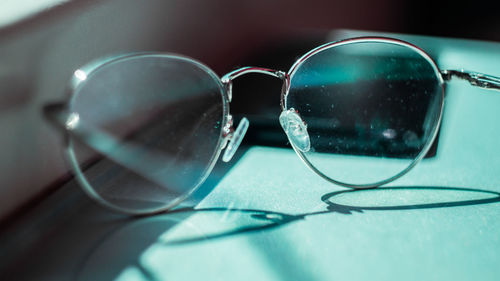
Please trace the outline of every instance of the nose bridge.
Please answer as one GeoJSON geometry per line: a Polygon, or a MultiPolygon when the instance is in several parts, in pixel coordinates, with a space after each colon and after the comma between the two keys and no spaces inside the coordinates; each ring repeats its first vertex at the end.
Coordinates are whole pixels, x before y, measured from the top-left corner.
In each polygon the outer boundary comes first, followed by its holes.
{"type": "Polygon", "coordinates": [[[237,69],[228,73],[221,78],[221,80],[224,85],[225,86],[229,101],[233,100],[232,99],[232,81],[236,78],[244,75],[250,73],[259,73],[271,76],[282,79],[282,80],[286,80],[287,76],[285,72],[277,70],[259,67],[243,67],[238,69],[237,69]]]}
{"type": "MultiPolygon", "coordinates": [[[[228,122],[225,126],[225,138],[228,142],[223,157],[222,161],[226,162],[230,161],[240,144],[246,132],[249,125],[249,121],[244,116],[235,130],[232,125],[232,118],[230,114],[228,114],[228,122]]],[[[225,88],[227,95],[228,101],[231,102],[232,98],[232,81],[236,78],[243,75],[250,73],[259,73],[279,78],[287,82],[287,73],[280,71],[266,68],[256,67],[244,67],[228,73],[221,78],[221,82],[222,82],[225,88]]]]}

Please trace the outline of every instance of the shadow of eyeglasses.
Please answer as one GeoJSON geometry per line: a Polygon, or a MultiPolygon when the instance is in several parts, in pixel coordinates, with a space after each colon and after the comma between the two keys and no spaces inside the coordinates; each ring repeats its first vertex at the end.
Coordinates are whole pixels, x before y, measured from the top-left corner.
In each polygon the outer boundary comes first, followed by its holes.
{"type": "Polygon", "coordinates": [[[327,209],[332,212],[351,214],[353,210],[357,212],[370,211],[414,210],[419,209],[427,209],[444,208],[466,206],[486,204],[500,202],[500,193],[495,191],[469,188],[447,187],[415,186],[410,187],[402,186],[396,186],[394,187],[384,187],[375,189],[357,190],[346,190],[329,193],[322,196],[320,199],[328,205],[327,209]],[[429,199],[430,196],[420,196],[421,203],[417,200],[412,203],[411,202],[397,203],[403,197],[397,197],[395,193],[402,193],[418,195],[424,193],[436,197],[436,192],[443,193],[447,193],[456,197],[457,194],[464,195],[475,195],[473,196],[463,196],[458,200],[431,202],[436,199],[429,199]],[[365,195],[371,193],[391,193],[392,198],[390,204],[377,202],[377,199],[370,205],[363,206],[355,201],[361,195],[365,195]],[[341,197],[352,197],[353,203],[340,203],[335,200],[341,197]],[[484,198],[477,198],[477,195],[488,196],[484,198]]]}
{"type": "Polygon", "coordinates": [[[181,209],[173,211],[182,213],[186,212],[203,213],[215,213],[220,212],[221,217],[228,216],[228,213],[239,213],[239,215],[246,215],[255,221],[255,224],[248,224],[244,226],[216,233],[209,234],[198,237],[181,238],[165,241],[164,244],[173,245],[204,241],[226,237],[241,234],[272,229],[293,222],[304,219],[309,216],[333,213],[346,214],[351,214],[354,212],[362,213],[365,211],[385,211],[408,210],[431,209],[457,207],[497,203],[500,202],[500,192],[480,189],[451,187],[408,186],[400,186],[398,187],[389,187],[373,189],[353,190],[347,190],[328,193],[322,196],[321,200],[327,204],[326,210],[292,215],[278,212],[250,209],[210,208],[192,209],[194,208],[181,209]],[[376,202],[377,194],[373,193],[396,193],[412,194],[418,199],[411,202],[397,203],[403,197],[392,195],[390,199],[394,202],[376,202]],[[371,196],[371,200],[375,204],[364,206],[352,204],[340,203],[335,200],[341,197],[348,197],[355,202],[358,197],[367,195],[371,196]],[[437,201],[442,199],[444,193],[449,194],[448,198],[459,198],[458,200],[444,201],[437,201]]]}
{"type": "MultiPolygon", "coordinates": [[[[218,207],[210,208],[197,208],[189,207],[176,209],[159,215],[131,220],[108,234],[98,244],[93,246],[83,260],[76,272],[76,276],[89,272],[96,272],[90,268],[95,267],[92,256],[97,255],[112,255],[116,250],[117,243],[125,247],[121,249],[121,253],[129,253],[125,256],[117,257],[110,266],[118,270],[138,257],[147,248],[153,244],[166,247],[188,245],[194,243],[202,243],[247,234],[271,230],[306,218],[310,216],[335,213],[346,215],[356,212],[361,213],[365,211],[387,211],[432,209],[491,204],[500,202],[500,192],[480,189],[451,187],[401,186],[362,190],[347,190],[328,193],[322,196],[321,200],[327,204],[326,210],[296,214],[288,214],[280,212],[251,209],[245,209],[218,207]],[[416,195],[426,193],[432,196],[420,196],[421,202],[395,204],[385,201],[376,203],[373,199],[383,193],[392,193],[397,192],[412,193],[416,195]],[[346,199],[355,200],[367,195],[371,197],[373,204],[365,206],[357,206],[345,203],[346,199]],[[436,201],[436,193],[447,193],[449,198],[461,198],[457,200],[436,201]],[[200,221],[205,225],[196,225],[200,221]],[[137,241],[137,237],[141,237],[141,241],[137,241]]],[[[118,273],[112,270],[106,273],[112,275],[118,273]]],[[[399,195],[396,199],[402,199],[399,195]]]]}

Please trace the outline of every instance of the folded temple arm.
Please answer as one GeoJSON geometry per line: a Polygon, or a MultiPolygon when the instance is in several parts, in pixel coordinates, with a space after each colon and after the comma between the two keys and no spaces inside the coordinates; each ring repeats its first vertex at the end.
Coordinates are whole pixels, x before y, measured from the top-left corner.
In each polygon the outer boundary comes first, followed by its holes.
{"type": "Polygon", "coordinates": [[[453,78],[457,78],[468,81],[471,85],[483,88],[496,90],[500,91],[500,78],[490,75],[462,70],[445,70],[441,72],[444,81],[448,81],[453,78]]]}

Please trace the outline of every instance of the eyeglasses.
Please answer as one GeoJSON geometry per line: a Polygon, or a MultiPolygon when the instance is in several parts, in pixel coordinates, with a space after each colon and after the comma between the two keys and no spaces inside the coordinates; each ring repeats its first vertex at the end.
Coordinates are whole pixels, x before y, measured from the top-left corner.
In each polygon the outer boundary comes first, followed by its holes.
{"type": "Polygon", "coordinates": [[[363,37],[325,44],[310,51],[295,62],[288,72],[256,67],[244,67],[229,73],[220,78],[205,65],[184,56],[160,53],[139,53],[103,59],[74,71],[68,101],[45,106],[45,114],[66,136],[66,151],[76,178],[88,195],[100,203],[115,210],[132,214],[149,214],[169,209],[182,201],[205,181],[223,150],[222,160],[227,162],[231,159],[241,142],[249,125],[249,120],[242,118],[235,130],[229,108],[232,97],[232,80],[249,73],[261,73],[283,80],[279,121],[292,147],[305,164],[318,175],[335,184],[351,188],[373,188],[390,182],[404,175],[427,154],[437,135],[443,111],[445,83],[454,77],[468,81],[475,86],[500,90],[500,78],[461,70],[440,70],[430,56],[414,45],[396,39],[376,37],[363,37]]]}

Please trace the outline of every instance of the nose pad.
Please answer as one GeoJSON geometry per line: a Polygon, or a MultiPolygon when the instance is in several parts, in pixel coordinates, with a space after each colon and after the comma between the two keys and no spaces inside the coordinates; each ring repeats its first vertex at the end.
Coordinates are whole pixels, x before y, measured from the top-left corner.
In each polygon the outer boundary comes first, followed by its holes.
{"type": "Polygon", "coordinates": [[[295,109],[291,108],[285,111],[282,111],[279,118],[280,123],[293,146],[302,152],[308,152],[310,149],[310,139],[309,135],[307,131],[307,126],[298,113],[295,109]]]}
{"type": "Polygon", "coordinates": [[[236,129],[232,134],[228,144],[224,152],[222,159],[225,162],[229,162],[232,158],[240,145],[242,140],[244,137],[249,126],[249,122],[247,118],[243,117],[238,125],[236,129]]]}

